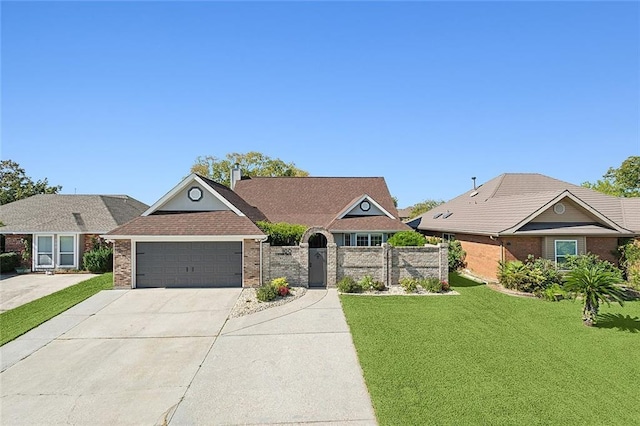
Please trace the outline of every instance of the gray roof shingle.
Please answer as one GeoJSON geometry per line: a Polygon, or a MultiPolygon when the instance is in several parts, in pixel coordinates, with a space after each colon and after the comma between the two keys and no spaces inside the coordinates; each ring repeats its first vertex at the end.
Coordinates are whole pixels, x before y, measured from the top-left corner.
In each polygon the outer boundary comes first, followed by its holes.
{"type": "Polygon", "coordinates": [[[40,194],[0,206],[0,221],[6,225],[0,228],[0,233],[24,233],[47,232],[58,233],[62,232],[79,233],[105,233],[130,220],[135,217],[140,216],[149,206],[135,199],[125,195],[76,195],[54,194],[40,194]]]}

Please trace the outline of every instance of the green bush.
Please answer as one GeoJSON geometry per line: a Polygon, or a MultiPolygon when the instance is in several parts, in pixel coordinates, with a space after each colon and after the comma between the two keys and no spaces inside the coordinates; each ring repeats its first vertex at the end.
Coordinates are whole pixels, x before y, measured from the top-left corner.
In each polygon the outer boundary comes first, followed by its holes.
{"type": "Polygon", "coordinates": [[[384,283],[374,280],[372,276],[366,275],[360,279],[358,283],[363,290],[380,291],[384,291],[385,287],[384,283]]]}
{"type": "Polygon", "coordinates": [[[113,248],[105,245],[98,245],[91,250],[84,253],[83,258],[83,264],[85,269],[93,273],[103,273],[113,271],[113,248]]]}
{"type": "Polygon", "coordinates": [[[442,241],[442,239],[438,237],[432,236],[425,237],[426,244],[435,245],[440,244],[442,241]]]}
{"type": "Polygon", "coordinates": [[[561,285],[555,283],[550,286],[538,292],[538,296],[548,301],[558,301],[567,298],[568,294],[561,285]]]}
{"type": "Polygon", "coordinates": [[[441,292],[443,288],[442,283],[438,278],[431,277],[429,278],[425,278],[420,280],[420,286],[426,291],[433,293],[437,293],[441,292]]]}
{"type": "Polygon", "coordinates": [[[631,287],[640,290],[640,240],[629,239],[623,242],[623,244],[618,248],[620,255],[620,264],[623,269],[626,279],[631,287]]]}
{"type": "Polygon", "coordinates": [[[401,279],[399,283],[407,293],[412,293],[416,292],[419,282],[417,279],[410,277],[406,277],[401,279]]]}
{"type": "Polygon", "coordinates": [[[453,272],[464,267],[465,264],[464,261],[466,254],[467,253],[463,250],[460,242],[456,240],[450,240],[448,243],[448,261],[449,271],[453,272]]]}
{"type": "Polygon", "coordinates": [[[303,225],[291,224],[283,222],[273,223],[266,221],[258,221],[256,224],[262,231],[268,235],[270,244],[274,246],[294,246],[299,244],[302,237],[307,228],[303,225]]]}
{"type": "Polygon", "coordinates": [[[267,302],[275,300],[278,294],[277,288],[271,285],[262,285],[257,289],[256,294],[257,299],[261,302],[267,302]]]}
{"type": "Polygon", "coordinates": [[[415,231],[401,231],[396,233],[391,237],[386,242],[392,246],[400,247],[407,246],[424,246],[427,240],[423,235],[415,231]]]}
{"type": "Polygon", "coordinates": [[[570,271],[577,268],[586,268],[597,267],[615,275],[622,281],[622,271],[610,262],[600,259],[599,256],[591,253],[588,253],[583,255],[571,255],[566,257],[566,262],[562,265],[562,269],[570,271]]]}
{"type": "Polygon", "coordinates": [[[349,276],[344,276],[337,284],[337,288],[339,292],[346,293],[360,293],[363,289],[359,282],[356,282],[355,279],[349,276]]]}
{"type": "Polygon", "coordinates": [[[18,253],[13,252],[4,253],[0,254],[0,271],[3,273],[10,272],[14,272],[15,268],[20,267],[21,259],[18,253]]]}

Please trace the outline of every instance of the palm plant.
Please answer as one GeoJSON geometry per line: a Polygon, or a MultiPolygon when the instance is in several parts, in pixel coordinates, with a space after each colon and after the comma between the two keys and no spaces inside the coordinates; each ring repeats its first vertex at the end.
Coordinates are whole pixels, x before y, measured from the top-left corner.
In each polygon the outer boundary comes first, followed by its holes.
{"type": "Polygon", "coordinates": [[[621,280],[620,275],[608,270],[601,264],[577,267],[568,272],[564,279],[564,288],[568,291],[573,292],[582,297],[584,302],[583,317],[582,317],[584,325],[592,327],[596,320],[601,302],[606,302],[609,306],[611,300],[618,302],[622,307],[624,303],[624,295],[621,289],[616,286],[621,280]]]}

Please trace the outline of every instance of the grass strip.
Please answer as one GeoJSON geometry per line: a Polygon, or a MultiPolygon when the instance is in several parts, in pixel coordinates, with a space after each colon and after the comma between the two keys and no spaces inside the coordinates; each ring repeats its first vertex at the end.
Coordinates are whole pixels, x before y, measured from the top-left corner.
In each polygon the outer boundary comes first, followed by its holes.
{"type": "Polygon", "coordinates": [[[99,291],[113,288],[113,273],[107,273],[89,279],[51,294],[4,312],[0,314],[0,346],[12,340],[45,322],[99,292],[99,291]]]}
{"type": "Polygon", "coordinates": [[[415,425],[419,424],[564,425],[638,424],[640,413],[638,386],[640,380],[640,302],[627,302],[624,307],[603,305],[596,328],[582,326],[581,316],[582,304],[578,301],[547,302],[539,299],[519,298],[499,293],[457,275],[451,275],[450,282],[461,296],[417,297],[369,297],[341,296],[341,300],[379,423],[383,425],[415,425]]]}

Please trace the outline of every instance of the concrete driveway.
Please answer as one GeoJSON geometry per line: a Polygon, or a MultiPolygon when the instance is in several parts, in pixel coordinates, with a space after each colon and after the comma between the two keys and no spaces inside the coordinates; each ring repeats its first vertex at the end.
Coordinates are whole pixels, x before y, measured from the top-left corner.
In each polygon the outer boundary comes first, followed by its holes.
{"type": "Polygon", "coordinates": [[[35,274],[31,274],[19,275],[4,277],[0,281],[0,313],[37,299],[96,276],[95,274],[57,274],[51,275],[35,274]]]}
{"type": "Polygon", "coordinates": [[[375,418],[347,326],[335,291],[310,291],[303,297],[289,304],[237,319],[227,320],[228,314],[240,293],[240,289],[105,290],[0,349],[2,359],[0,417],[1,424],[275,424],[286,423],[375,424],[375,418]]]}

